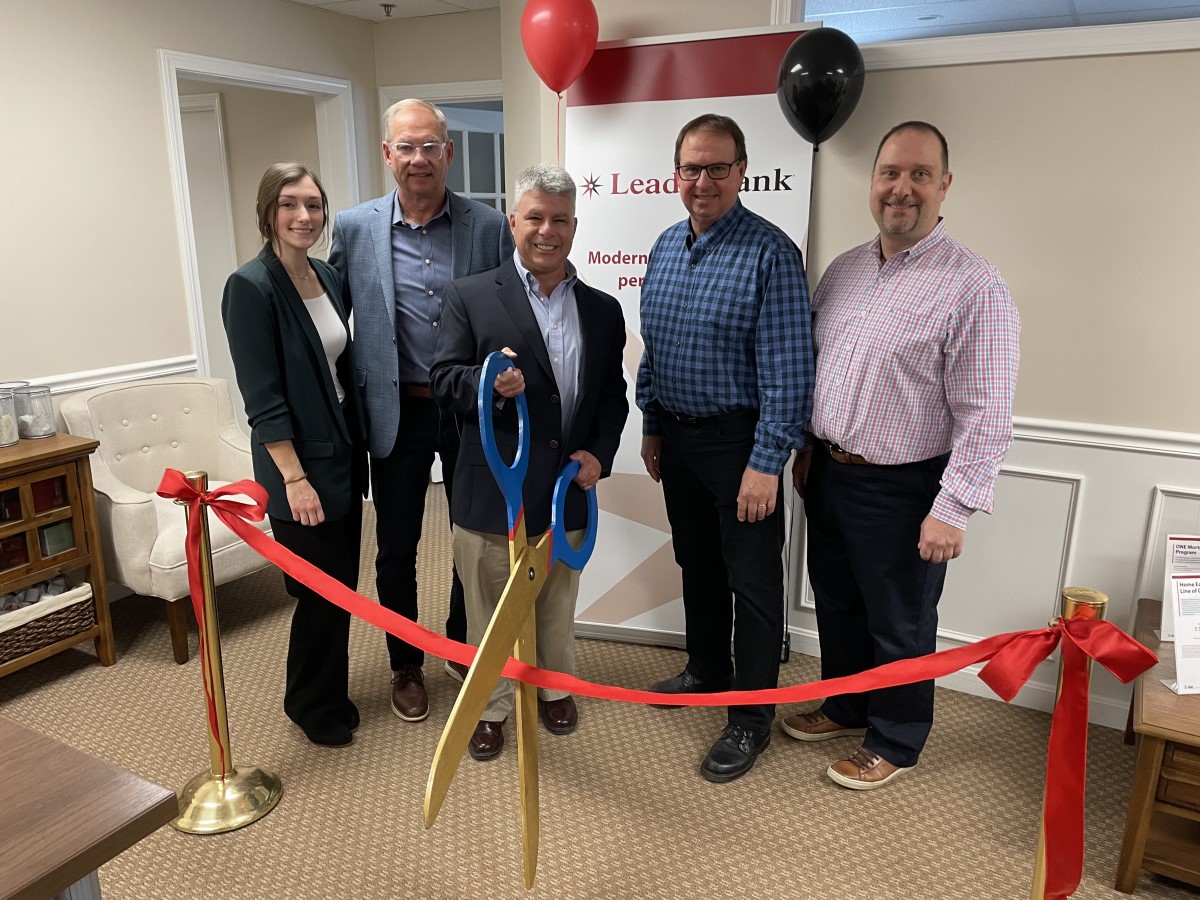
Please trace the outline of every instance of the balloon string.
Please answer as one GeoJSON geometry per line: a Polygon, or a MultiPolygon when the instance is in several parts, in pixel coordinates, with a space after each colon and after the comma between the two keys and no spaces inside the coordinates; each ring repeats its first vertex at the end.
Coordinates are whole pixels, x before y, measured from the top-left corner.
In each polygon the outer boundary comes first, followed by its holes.
{"type": "Polygon", "coordinates": [[[562,163],[561,137],[562,93],[557,91],[556,134],[556,156],[557,162],[561,167],[562,163]]]}

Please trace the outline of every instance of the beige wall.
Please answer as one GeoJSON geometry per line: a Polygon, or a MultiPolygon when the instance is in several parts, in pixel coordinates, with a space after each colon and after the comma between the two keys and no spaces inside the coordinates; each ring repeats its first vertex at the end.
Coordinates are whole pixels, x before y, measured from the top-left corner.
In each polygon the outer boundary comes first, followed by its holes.
{"type": "Polygon", "coordinates": [[[180,79],[179,85],[180,94],[220,93],[228,161],[237,259],[240,264],[256,256],[262,246],[255,209],[258,186],[263,173],[270,164],[285,161],[299,161],[320,174],[314,101],[312,97],[282,92],[180,79]]]}
{"type": "Polygon", "coordinates": [[[887,127],[909,118],[929,119],[948,135],[954,180],[942,210],[951,234],[993,261],[1004,275],[1022,315],[1022,358],[1015,415],[1200,433],[1200,405],[1182,398],[1176,388],[1200,325],[1200,306],[1188,248],[1200,200],[1200,181],[1191,175],[1200,136],[1200,51],[869,72],[862,100],[849,122],[817,154],[810,267],[814,280],[837,252],[872,237],[876,230],[867,208],[867,186],[874,149],[887,127]]]}
{"type": "Polygon", "coordinates": [[[500,12],[497,8],[475,12],[391,20],[379,23],[375,30],[376,83],[381,86],[491,80],[501,78],[500,12]]]}
{"type": "MultiPolygon", "coordinates": [[[[955,180],[944,211],[953,234],[994,261],[1007,278],[1023,316],[1023,356],[1017,415],[1200,433],[1200,406],[1170,394],[1200,321],[1184,243],[1191,212],[1200,207],[1200,182],[1188,175],[1200,134],[1200,51],[873,71],[855,116],[817,155],[811,265],[814,279],[835,254],[874,233],[864,202],[870,157],[880,134],[900,118],[927,117],[942,126],[950,137],[955,180]]],[[[4,377],[33,377],[191,353],[155,53],[160,47],[350,78],[354,84],[360,186],[365,198],[379,191],[377,85],[504,78],[509,177],[527,163],[554,156],[555,98],[533,75],[519,42],[520,0],[502,0],[498,11],[392,22],[378,25],[273,0],[213,0],[202,8],[175,0],[113,0],[103,5],[67,0],[50,11],[31,0],[3,5],[1,75],[26,87],[7,101],[8,132],[23,138],[0,142],[15,214],[3,219],[3,245],[22,265],[9,269],[3,335],[45,334],[44,318],[73,323],[53,333],[53,344],[7,339],[4,377]],[[108,103],[74,103],[69,130],[56,122],[56,111],[83,86],[108,103]]],[[[710,0],[689,4],[685,22],[672,6],[635,0],[596,0],[603,40],[646,36],[716,24],[726,29],[767,24],[768,0],[729,6],[710,0]]]]}
{"type": "Polygon", "coordinates": [[[371,23],[278,0],[210,0],[202,4],[173,0],[66,0],[50,5],[30,0],[5,0],[0,9],[4,51],[0,56],[0,80],[17,87],[6,95],[4,138],[0,143],[0,169],[6,173],[6,201],[12,214],[2,217],[0,241],[10,262],[3,294],[4,377],[35,378],[192,354],[169,165],[157,52],[160,48],[346,78],[353,83],[360,177],[369,191],[374,156],[368,161],[374,100],[374,53],[371,23]]]}

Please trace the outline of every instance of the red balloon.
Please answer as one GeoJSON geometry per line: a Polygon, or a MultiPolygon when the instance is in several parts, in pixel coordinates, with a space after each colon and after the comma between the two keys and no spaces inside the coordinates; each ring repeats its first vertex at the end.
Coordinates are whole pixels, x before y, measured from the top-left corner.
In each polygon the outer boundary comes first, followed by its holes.
{"type": "Polygon", "coordinates": [[[598,18],[592,0],[528,0],[524,8],[521,24],[522,43],[527,57],[538,76],[550,89],[560,94],[576,81],[587,65],[595,49],[598,35],[598,18]]]}

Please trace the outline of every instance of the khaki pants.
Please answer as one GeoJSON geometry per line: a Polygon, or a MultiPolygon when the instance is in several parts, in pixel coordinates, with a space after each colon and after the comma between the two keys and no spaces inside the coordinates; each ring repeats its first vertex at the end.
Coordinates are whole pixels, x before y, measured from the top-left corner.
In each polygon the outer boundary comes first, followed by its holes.
{"type": "MultiPolygon", "coordinates": [[[[454,561],[463,585],[467,616],[467,637],[470,644],[478,646],[481,641],[510,576],[508,541],[505,536],[482,533],[455,526],[453,532],[454,561]]],[[[573,675],[575,668],[574,637],[574,617],[580,573],[559,562],[554,565],[535,604],[537,667],[573,675]]],[[[504,721],[515,708],[515,687],[509,679],[501,677],[482,716],[485,721],[504,721]]],[[[565,692],[539,689],[539,697],[544,700],[556,700],[569,695],[565,692]]],[[[567,532],[573,546],[582,539],[583,531],[567,532]]]]}

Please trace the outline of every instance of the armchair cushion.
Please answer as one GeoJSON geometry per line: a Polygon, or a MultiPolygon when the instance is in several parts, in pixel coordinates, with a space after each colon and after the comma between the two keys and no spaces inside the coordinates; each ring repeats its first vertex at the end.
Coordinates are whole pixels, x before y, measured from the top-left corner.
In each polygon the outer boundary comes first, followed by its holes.
{"type": "MultiPolygon", "coordinates": [[[[249,441],[236,425],[228,385],[222,379],[172,378],[103,387],[66,397],[59,406],[69,432],[96,438],[101,444],[90,458],[108,576],[138,593],[171,601],[188,595],[184,537],[184,515],[177,505],[154,494],[165,468],[207,471],[210,488],[253,477],[249,441]]],[[[270,565],[209,513],[215,584],[222,584],[270,565]]],[[[257,526],[270,535],[269,519],[257,526]]]]}

